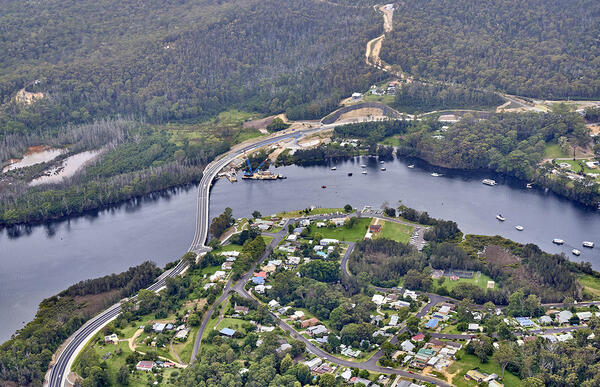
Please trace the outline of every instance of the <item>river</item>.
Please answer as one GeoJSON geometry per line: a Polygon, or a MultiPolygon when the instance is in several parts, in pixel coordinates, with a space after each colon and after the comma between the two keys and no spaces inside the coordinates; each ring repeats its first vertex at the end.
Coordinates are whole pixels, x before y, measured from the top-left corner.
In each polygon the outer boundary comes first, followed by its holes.
{"type": "MultiPolygon", "coordinates": [[[[266,216],[280,211],[311,207],[340,207],[347,203],[357,207],[368,205],[378,208],[385,204],[395,207],[400,199],[405,205],[421,210],[427,210],[431,216],[455,220],[463,232],[493,235],[498,234],[522,243],[533,242],[550,253],[564,252],[570,259],[590,261],[596,270],[600,270],[600,246],[590,250],[580,246],[584,239],[600,243],[600,214],[539,189],[526,189],[524,183],[492,174],[442,170],[418,161],[395,160],[385,163],[386,171],[380,171],[381,165],[374,159],[364,158],[337,163],[335,172],[328,166],[297,167],[293,166],[277,168],[275,172],[284,174],[289,179],[273,181],[240,181],[233,184],[224,179],[217,181],[212,189],[210,207],[212,217],[219,214],[229,205],[236,217],[248,216],[256,209],[266,216]],[[482,178],[493,178],[500,183],[491,187],[481,184],[482,178]],[[566,240],[565,246],[556,246],[551,242],[554,237],[566,240]],[[574,248],[582,250],[581,258],[575,257],[569,252],[574,248]],[[361,164],[367,164],[368,175],[361,175],[361,164]],[[500,212],[507,220],[501,223],[494,218],[500,212]],[[443,173],[442,177],[431,177],[433,171],[443,173]],[[524,225],[524,231],[516,231],[515,225],[524,225]],[[411,163],[417,165],[413,170],[406,166],[411,163]]],[[[0,232],[0,311],[11,311],[0,315],[0,342],[4,341],[34,315],[40,301],[81,280],[122,271],[147,259],[153,260],[161,266],[185,253],[193,237],[196,202],[196,188],[190,187],[123,205],[91,215],[43,225],[0,232]]]]}

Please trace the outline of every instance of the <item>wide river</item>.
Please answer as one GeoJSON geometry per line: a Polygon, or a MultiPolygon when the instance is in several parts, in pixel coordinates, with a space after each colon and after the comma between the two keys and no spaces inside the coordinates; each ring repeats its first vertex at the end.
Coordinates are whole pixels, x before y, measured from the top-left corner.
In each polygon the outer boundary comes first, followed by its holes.
{"type": "MultiPolygon", "coordinates": [[[[368,205],[378,209],[385,204],[395,207],[400,199],[405,205],[421,210],[427,210],[432,216],[455,220],[464,232],[492,235],[498,234],[523,243],[534,242],[548,252],[564,252],[569,258],[590,261],[595,269],[600,269],[600,246],[592,249],[581,248],[581,241],[588,240],[600,244],[600,213],[587,209],[539,189],[525,189],[525,183],[488,174],[444,171],[415,160],[415,169],[406,168],[412,161],[397,160],[385,163],[386,171],[381,171],[377,160],[364,158],[338,163],[336,172],[328,166],[298,167],[294,166],[277,168],[276,172],[284,174],[289,179],[274,181],[241,181],[233,184],[225,180],[218,180],[212,189],[210,208],[211,216],[219,215],[228,205],[236,217],[249,216],[255,209],[266,215],[286,210],[305,208],[313,205],[321,207],[340,207],[347,203],[357,207],[368,205]],[[494,178],[500,183],[493,187],[481,184],[482,178],[494,178]],[[565,246],[552,245],[553,237],[566,240],[565,246]],[[570,252],[574,248],[582,250],[581,258],[573,257],[570,252]],[[368,175],[361,174],[360,164],[367,164],[368,175]],[[507,220],[501,223],[494,218],[500,212],[507,220]],[[430,176],[433,171],[444,173],[441,177],[430,176]],[[525,229],[520,232],[514,228],[521,224],[525,229]]],[[[193,187],[159,195],[90,215],[40,226],[0,231],[0,342],[4,341],[34,316],[40,301],[81,280],[118,272],[149,259],[162,266],[185,253],[193,237],[197,190],[193,187]]]]}

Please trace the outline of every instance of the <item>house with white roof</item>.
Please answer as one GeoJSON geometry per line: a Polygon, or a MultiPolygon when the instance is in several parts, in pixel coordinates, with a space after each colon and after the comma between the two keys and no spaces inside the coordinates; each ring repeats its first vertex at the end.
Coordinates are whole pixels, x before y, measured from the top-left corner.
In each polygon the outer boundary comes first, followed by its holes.
{"type": "Polygon", "coordinates": [[[383,304],[384,302],[385,297],[384,296],[379,294],[376,294],[372,296],[372,302],[379,306],[383,304]]]}
{"type": "Polygon", "coordinates": [[[557,314],[557,319],[560,324],[565,324],[569,322],[569,320],[573,315],[573,313],[569,311],[565,310],[560,312],[557,314]]]}

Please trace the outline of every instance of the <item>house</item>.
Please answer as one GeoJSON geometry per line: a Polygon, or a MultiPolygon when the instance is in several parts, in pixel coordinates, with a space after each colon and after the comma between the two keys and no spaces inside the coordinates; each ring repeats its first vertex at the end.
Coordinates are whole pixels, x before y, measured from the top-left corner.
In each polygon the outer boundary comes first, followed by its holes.
{"type": "Polygon", "coordinates": [[[581,321],[585,321],[589,320],[592,316],[592,313],[590,312],[579,312],[575,314],[579,317],[579,318],[581,321]]]}
{"type": "Polygon", "coordinates": [[[312,371],[315,373],[321,375],[321,374],[330,373],[334,370],[333,369],[329,364],[323,363],[312,371]]]}
{"type": "Polygon", "coordinates": [[[425,328],[434,329],[438,326],[439,322],[440,321],[436,318],[432,318],[425,324],[425,328]]]}
{"type": "Polygon", "coordinates": [[[303,321],[302,320],[301,326],[302,328],[306,328],[311,327],[318,324],[319,320],[318,319],[313,317],[314,318],[307,319],[303,321]]]}
{"type": "Polygon", "coordinates": [[[339,240],[335,239],[328,238],[324,238],[320,240],[320,245],[324,246],[328,246],[330,244],[335,244],[339,243],[339,240]]]}
{"type": "Polygon", "coordinates": [[[416,346],[409,341],[410,340],[406,340],[401,343],[401,347],[403,351],[408,352],[412,352],[412,351],[415,347],[416,346]]]}
{"type": "Polygon", "coordinates": [[[225,278],[227,274],[225,273],[227,272],[219,270],[209,277],[209,280],[212,282],[216,282],[221,280],[225,278]]]}
{"type": "Polygon", "coordinates": [[[363,95],[361,94],[363,93],[355,92],[353,93],[352,93],[351,97],[353,100],[357,100],[361,99],[363,95]]]}
{"type": "Polygon", "coordinates": [[[304,319],[305,315],[303,311],[298,311],[300,310],[296,311],[292,314],[291,318],[293,321],[300,320],[304,319]]]}
{"type": "Polygon", "coordinates": [[[445,346],[445,342],[435,338],[432,338],[428,341],[427,346],[429,346],[431,348],[436,348],[440,349],[444,347],[445,346]]]}
{"type": "Polygon", "coordinates": [[[415,300],[417,299],[417,295],[415,291],[413,291],[406,289],[403,296],[405,297],[403,298],[409,298],[413,300],[415,300]]]}
{"type": "Polygon", "coordinates": [[[384,302],[384,296],[379,294],[376,294],[372,296],[372,302],[376,304],[378,306],[382,305],[384,302]]]}
{"type": "Polygon", "coordinates": [[[322,364],[322,360],[320,358],[316,357],[303,363],[312,371],[322,364]]]}
{"type": "Polygon", "coordinates": [[[362,383],[365,387],[369,387],[370,386],[372,382],[370,380],[359,377],[355,377],[351,378],[349,383],[352,384],[357,384],[362,383]]]}
{"type": "Polygon", "coordinates": [[[550,316],[544,315],[546,316],[541,316],[538,320],[539,323],[544,325],[548,325],[552,323],[552,318],[550,316]]]}
{"type": "Polygon", "coordinates": [[[293,234],[290,234],[287,238],[288,241],[296,241],[297,239],[297,235],[293,234]]]}
{"type": "Polygon", "coordinates": [[[447,341],[445,344],[447,348],[451,348],[457,351],[461,349],[462,349],[462,344],[457,342],[447,341]]]}
{"type": "Polygon", "coordinates": [[[378,324],[384,320],[384,316],[380,315],[370,315],[370,323],[373,324],[378,324]]]}
{"type": "Polygon", "coordinates": [[[254,277],[258,277],[265,278],[267,277],[267,273],[265,271],[261,271],[257,273],[254,273],[254,277]]]}
{"type": "Polygon", "coordinates": [[[392,315],[390,318],[389,325],[395,327],[398,323],[399,318],[398,315],[392,315]]]}
{"type": "Polygon", "coordinates": [[[422,348],[417,351],[417,352],[415,356],[415,360],[420,361],[418,362],[426,363],[429,359],[435,355],[435,351],[433,349],[429,348],[422,348]]]}
{"type": "Polygon", "coordinates": [[[318,252],[323,250],[324,246],[318,245],[317,245],[313,247],[313,250],[316,252],[318,252]]]}
{"type": "Polygon", "coordinates": [[[492,380],[488,383],[488,387],[504,387],[504,384],[501,383],[495,380],[492,380]]]}
{"type": "Polygon", "coordinates": [[[215,283],[208,283],[204,285],[203,288],[205,290],[211,289],[210,288],[215,286],[215,283]]]}
{"type": "Polygon", "coordinates": [[[347,216],[344,217],[332,218],[331,221],[335,226],[340,227],[338,226],[343,226],[346,222],[350,220],[351,219],[347,216]]]}
{"type": "Polygon", "coordinates": [[[300,219],[299,225],[303,227],[308,227],[310,224],[310,220],[308,219],[302,219],[301,221],[300,219]]]}
{"type": "Polygon", "coordinates": [[[319,325],[313,326],[306,329],[308,335],[312,337],[319,336],[328,333],[328,329],[323,325],[321,324],[319,325]]]}
{"type": "MultiPolygon", "coordinates": [[[[264,288],[265,278],[261,277],[260,277],[255,276],[251,278],[251,281],[256,285],[263,285],[264,288]]],[[[264,293],[264,290],[261,292],[259,293],[264,293]]]]}
{"type": "Polygon", "coordinates": [[[484,381],[488,376],[489,375],[484,374],[477,370],[469,370],[465,375],[465,379],[470,379],[478,383],[480,383],[484,381]]]}
{"type": "Polygon", "coordinates": [[[558,321],[560,324],[564,324],[568,323],[570,318],[573,316],[572,312],[566,310],[558,313],[557,317],[558,321]]]}
{"type": "Polygon", "coordinates": [[[352,377],[352,371],[351,369],[347,369],[341,373],[340,376],[345,382],[348,382],[352,377]]]}
{"type": "Polygon", "coordinates": [[[481,331],[481,328],[479,324],[473,323],[469,323],[468,326],[468,331],[481,331]]]}
{"type": "Polygon", "coordinates": [[[166,324],[162,323],[154,323],[152,328],[154,332],[160,333],[164,331],[166,327],[166,324]]]}
{"type": "Polygon", "coordinates": [[[394,309],[398,310],[405,307],[410,307],[410,303],[405,301],[397,300],[399,301],[395,301],[390,304],[394,309]]]}
{"type": "Polygon", "coordinates": [[[224,270],[231,270],[233,266],[233,262],[225,262],[221,265],[221,269],[224,270]]]}
{"type": "Polygon", "coordinates": [[[420,333],[411,338],[412,341],[419,342],[424,340],[425,336],[424,334],[420,333]]]}
{"type": "Polygon", "coordinates": [[[269,260],[267,264],[268,267],[268,265],[272,265],[276,267],[277,267],[281,266],[282,262],[282,260],[278,259],[274,260],[269,260]]]}
{"type": "Polygon", "coordinates": [[[110,335],[104,337],[104,343],[109,343],[118,344],[118,336],[114,333],[110,335]]]}
{"type": "Polygon", "coordinates": [[[228,251],[224,252],[222,252],[219,254],[223,256],[234,257],[238,257],[240,253],[239,251],[228,251]]]}
{"type": "Polygon", "coordinates": [[[263,231],[267,231],[269,230],[271,226],[270,226],[266,224],[258,224],[257,227],[260,231],[265,232],[263,231]]]}
{"type": "Polygon", "coordinates": [[[523,317],[517,317],[515,318],[521,327],[530,327],[534,325],[534,324],[529,318],[523,317]]]}
{"type": "Polygon", "coordinates": [[[233,337],[236,332],[235,330],[228,328],[224,328],[219,331],[219,332],[222,336],[229,337],[229,338],[233,337]]]}
{"type": "Polygon", "coordinates": [[[174,337],[176,339],[185,340],[187,337],[189,333],[189,329],[181,329],[183,330],[179,330],[174,337]]]}
{"type": "Polygon", "coordinates": [[[151,361],[139,361],[136,366],[136,369],[142,371],[152,371],[152,369],[155,365],[155,363],[151,361]]]}
{"type": "Polygon", "coordinates": [[[269,273],[269,274],[274,272],[278,269],[277,268],[275,265],[271,264],[268,264],[263,267],[262,268],[265,273],[269,273]]]}
{"type": "Polygon", "coordinates": [[[556,339],[560,342],[568,341],[573,339],[573,336],[569,333],[564,333],[566,334],[558,335],[557,334],[556,339]]]}
{"type": "Polygon", "coordinates": [[[318,228],[326,227],[326,223],[322,222],[317,222],[316,225],[317,229],[318,228]]]}
{"type": "Polygon", "coordinates": [[[369,232],[373,233],[377,233],[381,231],[382,226],[379,224],[374,224],[369,226],[369,232]]]}
{"type": "Polygon", "coordinates": [[[243,315],[247,315],[249,311],[249,308],[245,306],[242,306],[235,304],[234,308],[234,312],[243,315]]]}
{"type": "Polygon", "coordinates": [[[348,348],[344,348],[341,352],[341,354],[345,356],[357,358],[359,355],[360,357],[361,351],[359,350],[354,350],[350,347],[346,347],[348,348]]]}
{"type": "Polygon", "coordinates": [[[287,263],[291,265],[296,265],[300,264],[300,257],[292,256],[291,256],[287,258],[287,263]]]}
{"type": "Polygon", "coordinates": [[[273,299],[274,300],[269,301],[268,305],[270,309],[274,309],[279,307],[280,305],[277,301],[273,299]]]}
{"type": "Polygon", "coordinates": [[[279,346],[276,350],[277,353],[281,353],[291,349],[292,347],[291,345],[286,342],[279,346]]]}
{"type": "Polygon", "coordinates": [[[447,315],[451,310],[451,308],[449,306],[445,305],[441,307],[438,312],[439,313],[443,315],[447,315]]]}

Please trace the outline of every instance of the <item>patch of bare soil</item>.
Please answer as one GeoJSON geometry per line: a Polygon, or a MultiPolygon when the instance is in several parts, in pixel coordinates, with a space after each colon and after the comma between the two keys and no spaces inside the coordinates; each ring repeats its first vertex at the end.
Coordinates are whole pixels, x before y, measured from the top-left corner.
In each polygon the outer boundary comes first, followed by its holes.
{"type": "Polygon", "coordinates": [[[278,114],[280,115],[275,115],[260,119],[253,120],[249,121],[243,123],[243,127],[246,128],[258,129],[258,130],[262,129],[266,129],[267,126],[272,123],[272,121],[276,118],[280,118],[285,122],[289,122],[284,114],[278,114]]]}
{"type": "Polygon", "coordinates": [[[36,101],[36,100],[44,98],[44,94],[40,92],[36,93],[33,93],[26,91],[24,87],[23,89],[19,90],[16,95],[15,98],[16,102],[22,104],[29,105],[36,101]]]}
{"type": "Polygon", "coordinates": [[[378,108],[359,108],[361,109],[356,109],[346,113],[342,114],[337,121],[341,121],[361,118],[372,117],[383,117],[384,113],[382,109],[378,108]]]}
{"type": "Polygon", "coordinates": [[[590,131],[590,134],[595,136],[600,134],[600,124],[588,124],[586,125],[590,131]]]}

